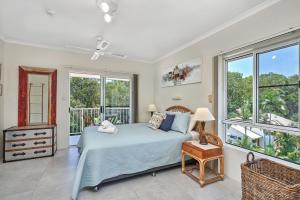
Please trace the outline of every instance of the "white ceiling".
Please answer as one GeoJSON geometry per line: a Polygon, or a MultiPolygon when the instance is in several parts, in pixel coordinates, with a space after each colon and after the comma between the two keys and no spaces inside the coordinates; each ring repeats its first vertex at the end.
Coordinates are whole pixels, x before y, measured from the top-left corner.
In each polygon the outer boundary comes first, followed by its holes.
{"type": "Polygon", "coordinates": [[[9,41],[53,47],[58,48],[63,48],[71,50],[68,46],[76,46],[94,50],[96,43],[96,35],[101,35],[112,44],[106,51],[125,54],[131,59],[147,61],[152,62],[197,39],[227,24],[231,23],[239,18],[277,1],[275,0],[160,0],[118,0],[119,7],[118,12],[112,23],[106,24],[103,19],[103,14],[96,6],[96,0],[0,0],[0,36],[6,40],[9,41]],[[51,9],[55,11],[56,15],[52,17],[46,14],[45,9],[51,9]]]}

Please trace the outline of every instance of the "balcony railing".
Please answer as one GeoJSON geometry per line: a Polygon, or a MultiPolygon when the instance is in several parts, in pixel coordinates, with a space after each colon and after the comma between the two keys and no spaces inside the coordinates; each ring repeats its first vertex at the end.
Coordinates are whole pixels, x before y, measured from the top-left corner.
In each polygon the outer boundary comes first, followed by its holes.
{"type": "MultiPolygon", "coordinates": [[[[70,135],[72,135],[81,134],[84,128],[91,125],[98,124],[102,121],[103,116],[100,112],[100,108],[70,108],[70,135]]],[[[105,110],[105,119],[108,120],[112,121],[112,123],[117,124],[126,124],[130,122],[130,107],[106,107],[105,110]]]]}

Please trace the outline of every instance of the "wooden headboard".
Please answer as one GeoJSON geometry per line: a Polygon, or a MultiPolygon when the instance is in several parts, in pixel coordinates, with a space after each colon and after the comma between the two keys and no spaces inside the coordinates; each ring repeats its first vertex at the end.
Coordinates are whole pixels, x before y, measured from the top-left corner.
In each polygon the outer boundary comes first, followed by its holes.
{"type": "MultiPolygon", "coordinates": [[[[176,112],[180,112],[184,113],[188,112],[192,114],[194,114],[194,112],[188,108],[180,105],[174,105],[176,106],[172,106],[166,109],[166,111],[176,112]]],[[[195,131],[199,132],[200,130],[200,126],[201,126],[200,122],[196,122],[192,130],[195,131]]]]}
{"type": "Polygon", "coordinates": [[[194,114],[194,112],[188,108],[184,107],[185,106],[176,105],[174,106],[172,106],[166,109],[166,111],[176,112],[180,112],[184,113],[188,112],[192,114],[194,114]]]}

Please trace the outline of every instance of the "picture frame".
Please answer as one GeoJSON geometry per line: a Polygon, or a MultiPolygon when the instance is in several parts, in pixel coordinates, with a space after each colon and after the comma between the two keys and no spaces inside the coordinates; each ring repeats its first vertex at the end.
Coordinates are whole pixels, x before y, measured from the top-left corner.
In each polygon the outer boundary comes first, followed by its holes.
{"type": "Polygon", "coordinates": [[[186,62],[168,67],[164,69],[161,75],[161,87],[170,87],[183,85],[190,84],[201,83],[202,79],[202,66],[201,68],[202,63],[202,59],[200,58],[196,58],[186,62]]]}

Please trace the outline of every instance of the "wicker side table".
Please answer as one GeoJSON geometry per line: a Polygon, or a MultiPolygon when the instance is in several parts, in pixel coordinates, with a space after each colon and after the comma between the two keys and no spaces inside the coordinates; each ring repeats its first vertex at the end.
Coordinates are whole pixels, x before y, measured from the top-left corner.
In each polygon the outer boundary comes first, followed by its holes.
{"type": "Polygon", "coordinates": [[[216,136],[211,134],[206,134],[209,144],[207,145],[202,145],[198,143],[200,142],[194,141],[188,141],[183,143],[182,150],[182,173],[186,174],[187,175],[200,184],[201,187],[205,186],[204,185],[212,183],[224,179],[224,161],[223,144],[221,140],[216,136]],[[214,177],[207,179],[205,179],[205,167],[206,163],[214,160],[218,160],[219,166],[219,170],[216,172],[213,171],[215,175],[214,177]],[[189,156],[196,160],[199,164],[199,168],[197,167],[187,168],[185,164],[185,156],[189,156]],[[191,173],[196,169],[199,170],[199,177],[197,177],[191,173]],[[212,137],[214,140],[208,139],[212,137]],[[216,140],[218,142],[212,142],[216,140]]]}

